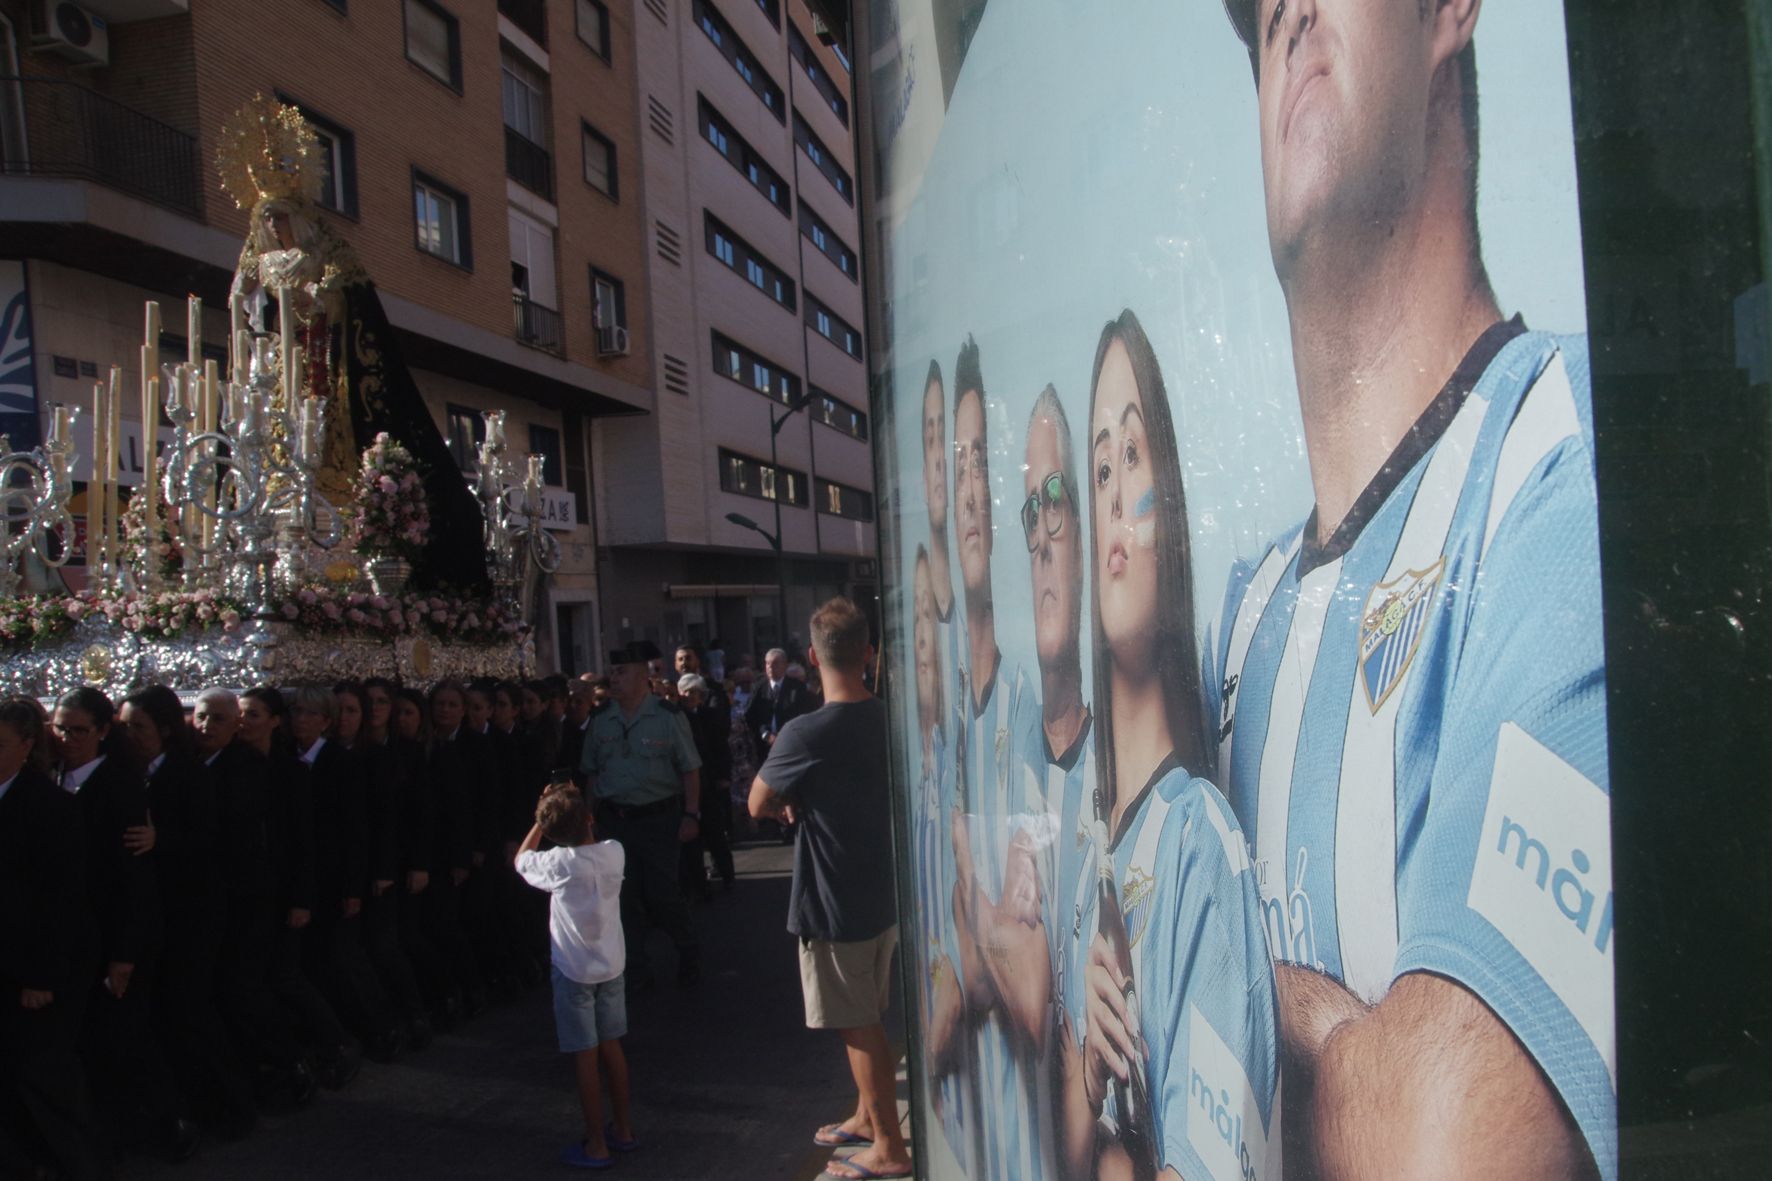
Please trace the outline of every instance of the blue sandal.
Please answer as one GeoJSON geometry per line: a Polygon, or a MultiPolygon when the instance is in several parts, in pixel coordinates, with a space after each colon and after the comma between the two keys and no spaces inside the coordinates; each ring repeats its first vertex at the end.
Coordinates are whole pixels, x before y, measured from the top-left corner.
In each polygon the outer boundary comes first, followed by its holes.
{"type": "Polygon", "coordinates": [[[592,1157],[587,1154],[582,1141],[578,1141],[561,1151],[560,1158],[561,1163],[576,1168],[598,1170],[611,1168],[614,1162],[613,1157],[592,1157]]]}
{"type": "Polygon", "coordinates": [[[830,1163],[843,1166],[854,1171],[853,1177],[849,1174],[833,1173],[828,1166],[822,1175],[840,1181],[895,1181],[902,1178],[911,1178],[914,1172],[910,1169],[894,1172],[877,1172],[859,1164],[850,1158],[837,1158],[830,1163]]]}
{"type": "Polygon", "coordinates": [[[828,1148],[855,1147],[871,1146],[873,1142],[872,1138],[863,1136],[844,1130],[838,1122],[821,1127],[815,1134],[814,1141],[816,1146],[828,1148]]]}

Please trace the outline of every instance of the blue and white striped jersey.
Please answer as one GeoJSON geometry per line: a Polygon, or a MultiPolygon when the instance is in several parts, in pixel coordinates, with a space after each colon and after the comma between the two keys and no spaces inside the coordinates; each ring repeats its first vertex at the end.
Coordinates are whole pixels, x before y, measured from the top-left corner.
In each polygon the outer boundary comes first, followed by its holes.
{"type": "Polygon", "coordinates": [[[1026,794],[1029,801],[1044,800],[1047,839],[1042,842],[1040,865],[1043,919],[1052,969],[1052,1000],[1055,1013],[1067,1017],[1073,1043],[1081,1047],[1085,1032],[1083,968],[1095,929],[1096,852],[1091,821],[1096,777],[1093,716],[1086,718],[1081,732],[1064,753],[1052,752],[1045,736],[1041,711],[1031,692],[1020,739],[1029,781],[1026,794]]]}
{"type": "Polygon", "coordinates": [[[1533,1055],[1574,1115],[1605,1178],[1616,1177],[1609,789],[1593,429],[1585,338],[1523,332],[1515,325],[1461,399],[1450,386],[1422,418],[1444,424],[1397,477],[1345,548],[1311,555],[1297,529],[1232,576],[1211,672],[1228,796],[1249,837],[1272,955],[1323,970],[1372,1003],[1402,974],[1424,970],[1455,980],[1486,1002],[1533,1055]]]}
{"type": "Polygon", "coordinates": [[[1111,839],[1109,850],[1131,951],[1139,1028],[1146,1050],[1145,1070],[1160,1164],[1191,1180],[1246,1181],[1281,1177],[1278,1117],[1280,1087],[1274,978],[1261,931],[1261,913],[1245,842],[1227,803],[1214,786],[1173,764],[1147,789],[1111,839]]]}
{"type": "MultiPolygon", "coordinates": [[[[1016,725],[1022,700],[1033,696],[1023,676],[1006,670],[1000,659],[982,703],[974,708],[970,675],[959,677],[959,738],[956,743],[957,789],[965,803],[971,854],[979,887],[993,901],[999,901],[1011,840],[1022,828],[1043,823],[1044,804],[1027,800],[1025,766],[1016,725]]],[[[994,1008],[976,1023],[974,1067],[982,1095],[984,1166],[979,1177],[1046,1180],[1055,1162],[1048,1073],[1020,1053],[1009,1022],[1000,1008],[994,1008]]]]}
{"type": "MultiPolygon", "coordinates": [[[[923,997],[932,1004],[944,972],[961,988],[960,957],[952,910],[953,891],[956,875],[949,824],[956,806],[953,767],[942,728],[936,728],[929,762],[924,766],[917,790],[912,838],[918,904],[923,920],[923,937],[918,945],[923,997]]],[[[951,1070],[943,1075],[924,1075],[931,1097],[938,1105],[942,1128],[957,1160],[966,1161],[966,1129],[974,1117],[970,1111],[970,1092],[959,1072],[951,1070]]],[[[929,1057],[922,1058],[927,1070],[929,1057]]],[[[963,1026],[959,1036],[966,1037],[963,1026]]]]}

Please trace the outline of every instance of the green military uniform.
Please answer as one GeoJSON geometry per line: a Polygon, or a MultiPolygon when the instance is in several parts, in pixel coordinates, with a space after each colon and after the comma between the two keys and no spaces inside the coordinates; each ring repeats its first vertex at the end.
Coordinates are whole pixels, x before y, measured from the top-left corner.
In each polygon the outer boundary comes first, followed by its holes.
{"type": "Polygon", "coordinates": [[[592,718],[580,768],[594,778],[593,793],[595,802],[623,808],[639,808],[682,797],[682,776],[702,765],[683,715],[649,693],[632,719],[625,718],[619,706],[612,706],[592,718]]]}
{"type": "Polygon", "coordinates": [[[631,718],[615,703],[591,719],[582,754],[581,769],[590,776],[598,835],[620,842],[626,857],[621,901],[629,983],[644,986],[652,976],[644,945],[649,922],[665,930],[679,951],[678,982],[691,984],[699,975],[697,947],[687,904],[679,885],[680,829],[684,814],[684,776],[702,766],[684,715],[649,692],[631,718]]]}

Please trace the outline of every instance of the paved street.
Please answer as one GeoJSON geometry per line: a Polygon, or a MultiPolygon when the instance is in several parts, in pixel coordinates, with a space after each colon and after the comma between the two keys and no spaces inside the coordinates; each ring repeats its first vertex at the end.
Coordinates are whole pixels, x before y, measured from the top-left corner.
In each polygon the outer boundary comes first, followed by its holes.
{"type": "MultiPolygon", "coordinates": [[[[739,881],[735,891],[697,910],[704,951],[705,980],[691,992],[669,986],[673,965],[666,939],[654,934],[662,987],[632,1003],[626,1047],[633,1075],[634,1117],[643,1149],[620,1159],[611,1174],[636,1178],[805,1179],[818,1175],[830,1154],[810,1144],[817,1125],[848,1115],[854,1093],[837,1037],[804,1029],[794,943],[784,929],[791,849],[771,842],[738,849],[739,881]]],[[[367,1063],[355,1083],[341,1094],[324,1094],[306,1111],[266,1120],[256,1134],[237,1144],[209,1142],[197,1159],[177,1168],[136,1162],[126,1174],[175,1181],[459,1177],[560,1177],[570,1172],[556,1158],[580,1127],[570,1063],[554,1049],[550,996],[544,985],[390,1066],[367,1063]]]]}

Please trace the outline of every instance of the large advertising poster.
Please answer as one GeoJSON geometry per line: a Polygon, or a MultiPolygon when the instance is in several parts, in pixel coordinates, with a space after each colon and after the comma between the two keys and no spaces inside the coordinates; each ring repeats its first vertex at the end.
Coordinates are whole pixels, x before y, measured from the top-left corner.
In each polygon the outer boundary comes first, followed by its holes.
{"type": "Polygon", "coordinates": [[[1469,0],[885,1],[869,12],[884,333],[879,357],[887,515],[887,652],[900,692],[899,760],[918,932],[907,939],[920,1032],[920,1173],[931,1178],[1617,1176],[1608,749],[1588,350],[1563,12],[1558,4],[1469,0]]]}

